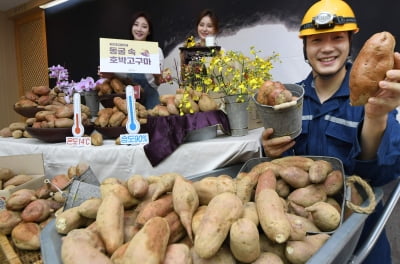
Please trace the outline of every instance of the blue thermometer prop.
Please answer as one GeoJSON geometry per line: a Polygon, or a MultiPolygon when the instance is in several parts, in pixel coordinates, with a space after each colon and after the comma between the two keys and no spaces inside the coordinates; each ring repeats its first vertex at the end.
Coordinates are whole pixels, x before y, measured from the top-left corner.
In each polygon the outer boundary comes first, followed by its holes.
{"type": "Polygon", "coordinates": [[[80,98],[81,98],[79,93],[74,93],[73,98],[73,103],[74,115],[73,120],[74,120],[72,128],[72,133],[74,137],[81,137],[84,133],[84,128],[81,121],[82,121],[81,116],[81,102],[80,98]]]}
{"type": "Polygon", "coordinates": [[[133,88],[130,84],[126,88],[126,96],[127,106],[128,120],[126,124],[126,129],[129,134],[137,134],[140,130],[140,124],[137,120],[136,117],[135,104],[135,100],[133,88]]]}

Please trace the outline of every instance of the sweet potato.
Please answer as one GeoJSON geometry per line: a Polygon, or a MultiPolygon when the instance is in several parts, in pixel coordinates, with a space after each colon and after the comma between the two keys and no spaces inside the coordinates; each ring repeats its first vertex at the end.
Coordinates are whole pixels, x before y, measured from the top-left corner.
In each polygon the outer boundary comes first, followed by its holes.
{"type": "Polygon", "coordinates": [[[48,95],[50,93],[51,89],[49,87],[45,86],[35,86],[31,88],[31,90],[34,94],[39,95],[48,95]]]}
{"type": "Polygon", "coordinates": [[[383,32],[375,33],[366,41],[354,61],[350,74],[349,82],[350,92],[350,103],[352,106],[363,105],[366,103],[369,97],[374,96],[379,89],[378,85],[379,81],[384,80],[387,71],[393,68],[394,64],[394,50],[396,42],[394,37],[390,32],[383,32]]]}
{"type": "Polygon", "coordinates": [[[343,173],[339,170],[334,170],[328,174],[324,182],[323,183],[324,189],[328,196],[332,196],[336,194],[342,190],[344,183],[344,178],[343,173]]]}
{"type": "Polygon", "coordinates": [[[103,145],[103,138],[102,134],[98,133],[99,132],[95,132],[90,135],[91,139],[91,144],[94,146],[99,146],[103,145]]]}
{"type": "Polygon", "coordinates": [[[259,223],[259,219],[255,202],[250,201],[245,204],[244,205],[243,218],[246,218],[250,220],[251,220],[257,227],[259,223]]]}
{"type": "Polygon", "coordinates": [[[191,228],[193,214],[197,209],[199,205],[199,199],[196,191],[191,181],[186,180],[183,176],[176,176],[174,185],[172,191],[173,205],[174,211],[178,214],[183,226],[184,226],[189,237],[193,242],[192,226],[191,228]]]}
{"type": "Polygon", "coordinates": [[[38,223],[47,219],[53,211],[55,210],[50,207],[50,203],[48,200],[42,199],[37,199],[28,204],[23,210],[21,214],[21,218],[26,222],[36,222],[38,223]]]}
{"type": "Polygon", "coordinates": [[[3,183],[3,188],[7,187],[8,186],[17,186],[27,182],[33,179],[33,177],[32,175],[18,174],[20,175],[16,175],[11,178],[3,183]]]}
{"type": "MultiPolygon", "coordinates": [[[[294,166],[289,166],[281,169],[279,172],[280,177],[293,188],[301,188],[306,186],[310,184],[310,180],[309,175],[306,171],[298,167],[294,166]]],[[[309,168],[311,169],[313,165],[309,168]]]]}
{"type": "Polygon", "coordinates": [[[193,264],[207,264],[211,263],[216,264],[235,264],[237,263],[234,257],[227,246],[223,246],[218,249],[218,250],[214,255],[209,258],[203,258],[199,256],[196,252],[194,248],[191,249],[191,252],[193,264]]]}
{"type": "Polygon", "coordinates": [[[72,118],[74,113],[73,105],[71,104],[68,105],[60,106],[56,108],[55,112],[55,116],[58,118],[72,118]]]}
{"type": "Polygon", "coordinates": [[[101,249],[97,248],[93,244],[94,241],[97,241],[97,239],[87,239],[91,237],[89,236],[86,237],[80,234],[76,235],[77,232],[81,232],[82,231],[77,229],[71,231],[68,235],[64,237],[62,242],[61,249],[61,259],[63,264],[74,264],[78,263],[83,264],[99,263],[106,264],[113,264],[110,258],[103,253],[101,249]]]}
{"type": "Polygon", "coordinates": [[[297,264],[303,264],[307,262],[323,245],[330,237],[327,233],[321,233],[319,234],[311,235],[307,235],[305,239],[301,241],[289,241],[287,242],[285,254],[290,263],[297,264]]]}
{"type": "Polygon", "coordinates": [[[164,218],[168,223],[170,231],[170,235],[169,237],[168,244],[176,243],[177,242],[185,236],[186,236],[186,231],[179,218],[179,215],[174,211],[170,211],[164,218]]]}
{"type": "Polygon", "coordinates": [[[118,108],[118,110],[122,112],[126,115],[128,114],[127,109],[127,105],[126,100],[120,97],[114,97],[113,100],[114,105],[118,108]]]}
{"type": "Polygon", "coordinates": [[[14,227],[22,221],[20,214],[21,213],[17,211],[7,210],[0,210],[0,233],[4,235],[9,235],[14,227]]]}
{"type": "Polygon", "coordinates": [[[102,199],[100,198],[90,198],[81,203],[78,207],[78,213],[87,218],[94,219],[96,219],[97,213],[98,210],[102,202],[102,199]]]}
{"type": "Polygon", "coordinates": [[[127,181],[127,187],[132,196],[139,199],[145,196],[147,192],[149,187],[149,182],[141,175],[137,174],[129,177],[127,181]]]}
{"type": "Polygon", "coordinates": [[[258,180],[258,178],[260,174],[256,172],[251,172],[247,173],[242,173],[240,178],[236,178],[236,195],[239,197],[243,204],[244,204],[250,201],[254,190],[254,188],[257,184],[258,180]]]}
{"type": "Polygon", "coordinates": [[[169,193],[164,195],[156,200],[148,203],[141,209],[136,219],[136,223],[140,225],[144,225],[148,220],[156,216],[164,217],[165,216],[170,212],[173,210],[173,201],[172,194],[169,193]]]}
{"type": "Polygon", "coordinates": [[[218,108],[218,106],[216,102],[210,95],[206,93],[202,93],[198,102],[200,111],[204,112],[209,111],[217,110],[218,108]]]}
{"type": "Polygon", "coordinates": [[[110,84],[115,93],[124,93],[125,91],[125,86],[124,84],[120,79],[116,78],[112,78],[110,82],[110,84]]]}
{"type": "Polygon", "coordinates": [[[276,163],[272,163],[271,161],[265,161],[258,164],[251,168],[250,172],[254,171],[260,173],[261,173],[269,169],[270,169],[276,174],[274,175],[279,175],[279,172],[282,167],[282,166],[276,163]]]}
{"type": "Polygon", "coordinates": [[[194,214],[192,218],[192,231],[194,235],[196,235],[198,228],[204,215],[204,213],[207,207],[206,205],[202,205],[201,207],[200,205],[194,214]]]}
{"type": "Polygon", "coordinates": [[[327,232],[333,231],[339,226],[341,218],[340,212],[332,205],[328,203],[320,201],[310,206],[305,208],[307,211],[311,212],[312,217],[315,224],[320,230],[327,232]]]}
{"type": "Polygon", "coordinates": [[[41,231],[40,227],[37,223],[29,222],[22,222],[20,223],[14,227],[11,233],[11,238],[15,246],[20,249],[27,250],[36,250],[40,249],[40,231],[41,231]]]}
{"type": "Polygon", "coordinates": [[[251,264],[266,264],[264,263],[273,264],[284,264],[283,260],[276,254],[271,252],[264,252],[260,254],[260,256],[251,264]]]}
{"type": "Polygon", "coordinates": [[[296,189],[290,193],[288,197],[288,201],[292,201],[295,203],[304,207],[310,206],[315,203],[321,201],[325,201],[327,197],[324,187],[321,185],[315,184],[311,184],[305,187],[296,189]]]}
{"type": "Polygon", "coordinates": [[[303,240],[305,237],[307,233],[314,233],[321,232],[321,231],[314,223],[314,222],[304,217],[289,213],[286,214],[291,224],[292,228],[291,237],[290,235],[290,240],[303,240]]]}
{"type": "Polygon", "coordinates": [[[123,216],[124,222],[123,224],[124,228],[124,243],[128,242],[137,232],[141,227],[142,226],[135,225],[136,218],[138,214],[138,211],[132,210],[125,210],[124,213],[124,218],[123,216]]]}
{"type": "Polygon", "coordinates": [[[152,197],[152,199],[153,201],[157,199],[159,197],[167,192],[168,192],[172,191],[176,176],[181,176],[182,175],[175,173],[164,173],[159,176],[159,181],[157,181],[157,187],[152,197]]]}
{"type": "Polygon", "coordinates": [[[31,100],[27,99],[20,99],[13,105],[17,108],[24,107],[33,107],[38,105],[37,103],[31,100]]]}
{"type": "Polygon", "coordinates": [[[13,177],[15,175],[13,171],[9,168],[0,168],[0,180],[6,181],[13,177]]]}
{"type": "Polygon", "coordinates": [[[112,127],[116,127],[121,126],[122,122],[125,118],[126,116],[123,112],[119,111],[115,111],[110,117],[108,124],[112,127]]]}
{"type": "Polygon", "coordinates": [[[107,253],[111,255],[117,248],[123,244],[124,240],[124,228],[123,224],[124,220],[124,209],[122,201],[115,194],[109,194],[104,197],[98,209],[97,214],[96,221],[97,225],[97,229],[101,237],[104,242],[107,253]]]}
{"type": "Polygon", "coordinates": [[[291,190],[291,187],[286,182],[286,181],[281,178],[278,178],[276,182],[276,190],[279,196],[283,198],[286,198],[289,194],[291,190]]]}
{"type": "Polygon", "coordinates": [[[229,243],[231,251],[234,257],[238,260],[242,262],[248,263],[252,262],[256,260],[260,254],[259,233],[257,227],[251,220],[245,218],[241,218],[236,221],[232,223],[229,234],[229,243]]]}
{"type": "Polygon", "coordinates": [[[308,171],[311,165],[313,164],[314,160],[310,158],[302,156],[284,156],[286,157],[277,158],[272,160],[271,162],[277,164],[281,166],[296,166],[303,169],[303,170],[308,171]]]}
{"type": "Polygon", "coordinates": [[[240,199],[234,194],[230,192],[226,192],[219,194],[212,199],[208,205],[197,231],[194,242],[194,251],[202,258],[209,258],[216,254],[227,236],[232,223],[242,216],[243,212],[243,205],[240,199]]]}
{"type": "Polygon", "coordinates": [[[189,247],[186,245],[182,243],[177,243],[173,244],[170,244],[167,248],[166,252],[165,257],[162,263],[165,264],[191,264],[192,260],[189,247]]]}
{"type": "Polygon", "coordinates": [[[113,113],[113,112],[112,108],[104,108],[100,110],[99,110],[97,119],[95,120],[95,124],[101,126],[101,127],[105,127],[108,126],[110,118],[113,113]]]}
{"type": "Polygon", "coordinates": [[[105,251],[105,247],[104,243],[99,235],[96,231],[89,228],[79,228],[77,229],[72,230],[63,238],[63,242],[65,242],[65,238],[71,239],[77,241],[81,241],[87,244],[104,253],[105,251]]]}
{"type": "Polygon", "coordinates": [[[69,118],[57,118],[54,122],[54,127],[59,128],[68,128],[72,127],[74,122],[73,119],[69,118]]]}
{"type": "Polygon", "coordinates": [[[236,193],[236,188],[234,180],[230,177],[221,176],[217,177],[210,176],[202,179],[193,183],[199,198],[200,205],[207,205],[213,197],[224,192],[229,192],[236,193]]]}
{"type": "Polygon", "coordinates": [[[289,221],[285,213],[284,207],[280,197],[274,189],[265,188],[259,192],[256,196],[256,201],[257,210],[259,217],[260,224],[265,234],[273,241],[279,243],[283,243],[288,240],[291,230],[291,226],[289,221]]]}
{"type": "Polygon", "coordinates": [[[85,226],[88,222],[86,218],[80,215],[78,207],[72,207],[62,212],[58,215],[56,215],[55,225],[56,231],[60,234],[66,234],[72,230],[78,228],[85,226]]]}
{"type": "Polygon", "coordinates": [[[286,204],[288,204],[288,213],[289,213],[304,217],[304,218],[308,218],[310,216],[310,212],[306,211],[304,206],[299,205],[292,201],[290,201],[286,204]]]}
{"type": "Polygon", "coordinates": [[[130,240],[124,255],[121,262],[123,264],[145,263],[150,264],[159,264],[164,260],[170,234],[169,226],[167,222],[164,218],[160,217],[154,217],[147,221],[146,223],[134,237],[130,240]]]}
{"type": "Polygon", "coordinates": [[[24,122],[14,122],[10,124],[9,123],[9,127],[11,131],[20,130],[25,130],[26,126],[26,123],[24,122]]]}
{"type": "Polygon", "coordinates": [[[309,169],[309,178],[312,183],[319,183],[324,182],[327,176],[333,169],[332,165],[330,162],[323,160],[316,160],[309,169]]]}
{"type": "Polygon", "coordinates": [[[31,202],[37,199],[37,197],[34,190],[26,189],[20,189],[11,194],[7,200],[6,201],[6,208],[10,210],[20,210],[24,208],[31,202]]]}
{"type": "Polygon", "coordinates": [[[265,234],[261,232],[259,238],[261,252],[269,252],[273,253],[277,255],[283,260],[285,264],[289,262],[286,260],[285,251],[286,243],[281,243],[283,244],[276,243],[269,239],[265,234]]]}
{"type": "Polygon", "coordinates": [[[105,179],[101,182],[100,187],[101,197],[105,198],[104,197],[110,194],[114,194],[115,195],[121,200],[123,204],[126,209],[130,208],[140,203],[140,201],[132,196],[129,191],[127,187],[122,181],[117,178],[110,177],[105,179]]]}

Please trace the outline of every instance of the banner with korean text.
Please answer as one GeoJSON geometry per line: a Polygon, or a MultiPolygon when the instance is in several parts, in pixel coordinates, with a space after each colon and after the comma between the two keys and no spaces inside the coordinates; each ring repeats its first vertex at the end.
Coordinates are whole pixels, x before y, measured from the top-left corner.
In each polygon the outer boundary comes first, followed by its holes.
{"type": "Polygon", "coordinates": [[[100,71],[103,72],[137,73],[148,73],[159,74],[160,72],[159,50],[157,42],[141,41],[120,39],[100,38],[100,71]]]}

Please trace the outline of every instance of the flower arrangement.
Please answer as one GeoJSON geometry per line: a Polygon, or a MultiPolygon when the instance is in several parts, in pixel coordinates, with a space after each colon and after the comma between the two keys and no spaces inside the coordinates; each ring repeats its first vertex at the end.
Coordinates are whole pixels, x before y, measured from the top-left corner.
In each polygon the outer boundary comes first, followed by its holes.
{"type": "Polygon", "coordinates": [[[75,92],[81,93],[87,91],[92,91],[96,89],[97,83],[103,81],[100,79],[96,83],[92,77],[83,78],[78,82],[73,81],[69,82],[69,74],[67,69],[62,66],[58,65],[49,67],[49,77],[56,79],[56,87],[65,94],[65,99],[67,103],[71,103],[71,98],[75,92]]]}
{"type": "Polygon", "coordinates": [[[255,47],[250,47],[250,53],[252,57],[244,55],[242,52],[236,51],[218,51],[211,59],[203,57],[201,61],[205,67],[201,74],[197,75],[198,78],[202,80],[202,84],[208,93],[209,92],[221,93],[223,95],[239,95],[239,99],[241,95],[251,95],[255,94],[262,84],[267,80],[272,79],[271,70],[273,67],[273,62],[279,61],[279,54],[274,52],[270,57],[262,58],[258,55],[261,51],[256,51],[255,47]]]}

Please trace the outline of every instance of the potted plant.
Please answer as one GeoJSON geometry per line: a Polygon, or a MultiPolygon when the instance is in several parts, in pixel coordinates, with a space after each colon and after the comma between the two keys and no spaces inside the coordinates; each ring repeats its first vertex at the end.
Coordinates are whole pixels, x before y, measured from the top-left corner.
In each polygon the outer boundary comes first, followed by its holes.
{"type": "Polygon", "coordinates": [[[69,81],[69,74],[67,69],[62,66],[58,65],[49,67],[49,77],[56,79],[56,84],[55,88],[61,91],[65,95],[65,99],[66,103],[71,103],[72,98],[74,93],[79,93],[83,96],[85,100],[85,104],[90,108],[92,116],[96,116],[99,109],[99,103],[96,89],[96,85],[103,80],[101,79],[95,82],[92,77],[81,78],[80,82],[69,81]]]}
{"type": "Polygon", "coordinates": [[[203,69],[197,77],[202,80],[201,85],[206,92],[211,94],[218,95],[223,98],[225,109],[229,119],[231,127],[232,136],[241,136],[247,134],[248,122],[248,106],[249,100],[258,90],[265,81],[272,79],[271,71],[274,62],[278,61],[280,55],[274,52],[270,57],[263,58],[258,55],[260,52],[255,49],[255,47],[250,47],[250,56],[245,55],[239,51],[228,51],[220,50],[211,58],[202,58],[203,69]]]}

